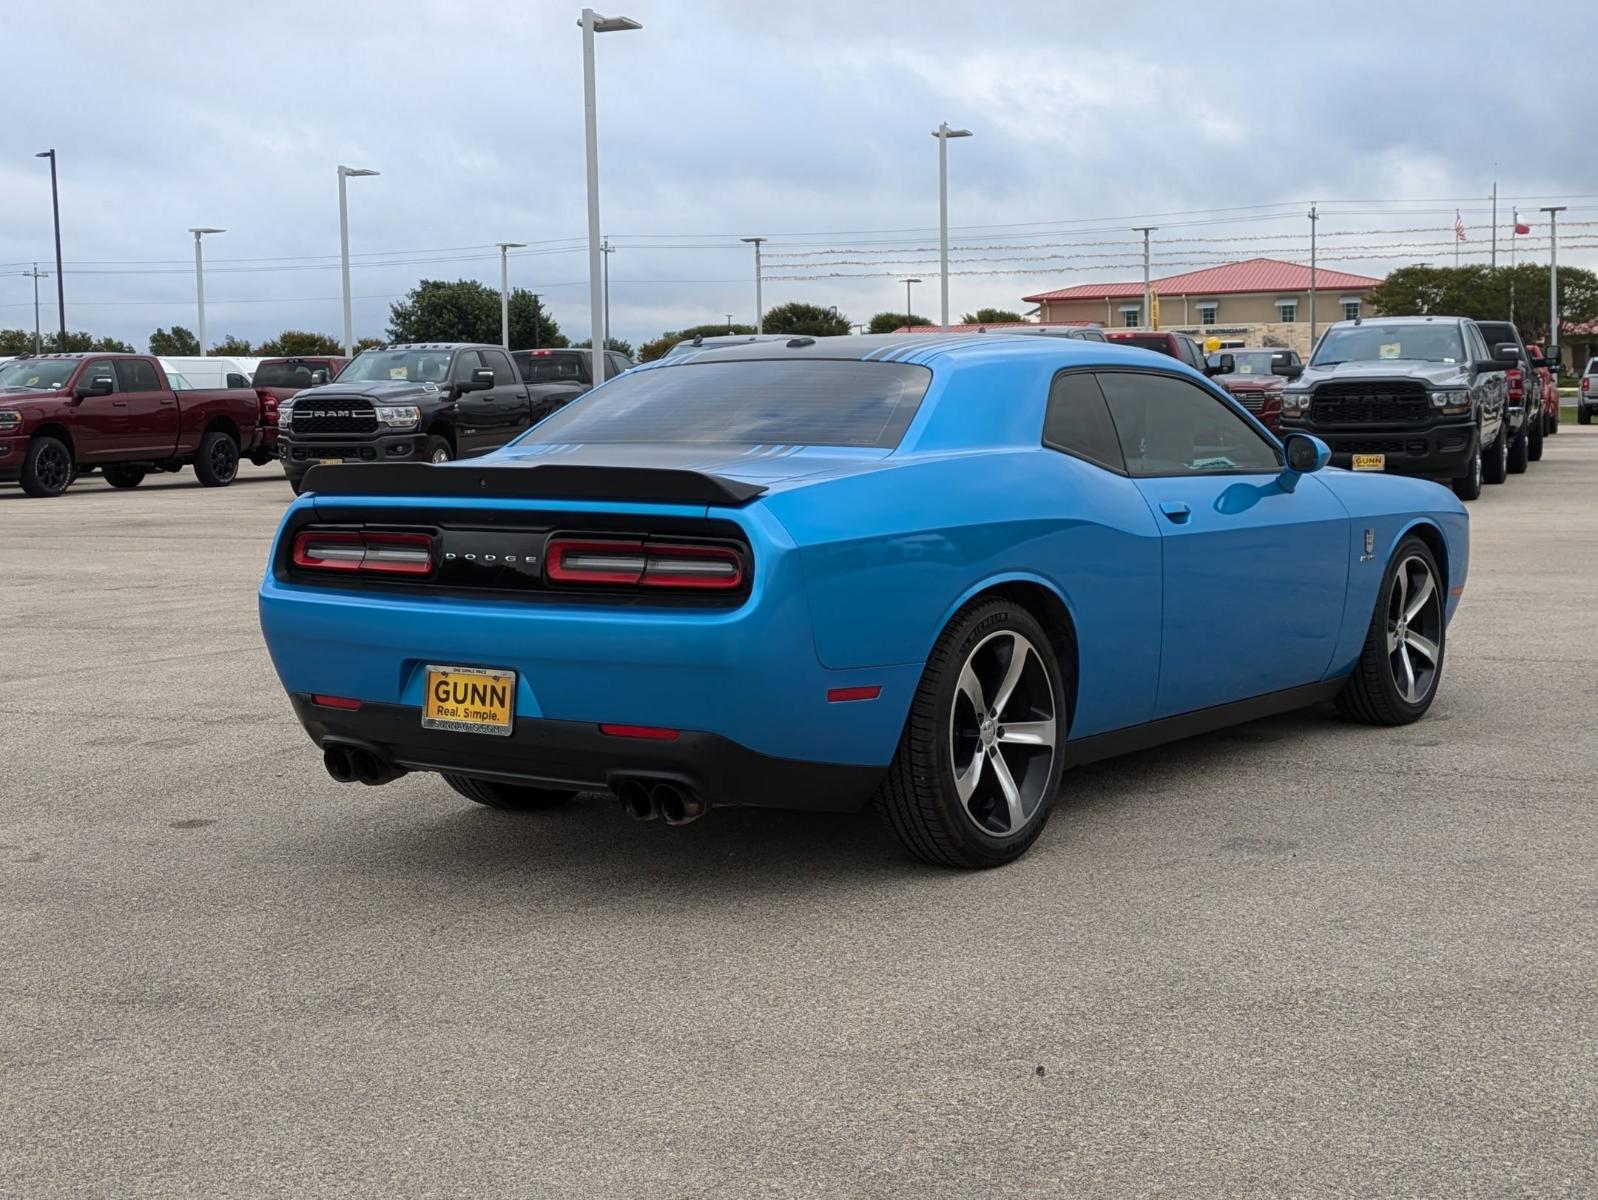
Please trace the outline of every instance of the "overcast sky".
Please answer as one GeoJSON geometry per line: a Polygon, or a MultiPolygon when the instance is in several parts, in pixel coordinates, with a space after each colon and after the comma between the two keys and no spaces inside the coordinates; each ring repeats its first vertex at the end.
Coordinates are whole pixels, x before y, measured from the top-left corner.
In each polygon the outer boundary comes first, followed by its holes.
{"type": "MultiPolygon", "coordinates": [[[[766,307],[791,299],[837,305],[857,322],[905,302],[898,275],[920,274],[914,308],[936,319],[937,144],[928,134],[943,119],[977,134],[949,146],[957,273],[950,276],[954,314],[983,305],[1022,308],[1021,295],[1056,285],[1138,277],[1129,224],[1156,223],[1154,273],[1190,269],[1256,250],[1302,260],[1308,200],[1321,202],[1322,262],[1369,275],[1414,258],[1451,263],[1454,208],[1464,208],[1467,261],[1489,241],[1488,196],[1497,164],[1503,237],[1511,207],[1563,202],[1561,262],[1598,266],[1598,172],[1589,116],[1594,107],[1554,34],[1591,41],[1591,3],[1545,3],[1530,16],[1490,3],[1289,5],[971,3],[718,3],[713,0],[624,0],[644,30],[597,38],[602,222],[618,249],[611,259],[612,331],[635,342],[687,324],[753,316],[753,262],[738,236],[769,235],[766,307]]],[[[458,1],[8,0],[0,32],[7,67],[0,149],[0,327],[32,325],[30,260],[53,270],[48,167],[33,152],[59,151],[68,326],[144,344],[155,326],[195,325],[191,225],[226,227],[207,243],[208,334],[262,338],[288,327],[340,332],[336,164],[381,170],[350,185],[356,336],[382,333],[390,305],[421,277],[498,281],[497,240],[535,243],[512,261],[513,283],[540,291],[571,338],[587,336],[581,40],[572,3],[458,1]]],[[[1546,262],[1545,242],[1521,247],[1546,262]]]]}

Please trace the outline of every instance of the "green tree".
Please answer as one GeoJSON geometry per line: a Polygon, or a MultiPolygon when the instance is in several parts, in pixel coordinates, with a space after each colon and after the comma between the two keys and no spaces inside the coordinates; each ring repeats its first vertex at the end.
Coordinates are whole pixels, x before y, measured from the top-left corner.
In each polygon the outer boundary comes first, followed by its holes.
{"type": "Polygon", "coordinates": [[[220,342],[213,345],[209,351],[210,355],[223,357],[236,356],[253,357],[258,353],[253,347],[250,341],[238,338],[232,335],[228,335],[220,342]]]}
{"type": "Polygon", "coordinates": [[[871,318],[867,326],[867,332],[874,334],[884,334],[891,333],[907,325],[914,326],[928,326],[932,323],[925,317],[912,313],[883,311],[876,314],[871,318]]]}
{"type": "MultiPolygon", "coordinates": [[[[41,336],[42,352],[47,353],[63,350],[73,352],[97,351],[119,353],[134,353],[134,346],[118,339],[107,337],[97,338],[85,331],[69,331],[63,346],[58,332],[46,333],[41,336]]],[[[0,331],[0,356],[7,357],[33,353],[35,349],[35,336],[32,330],[7,329],[0,331]]]]}
{"type": "Polygon", "coordinates": [[[961,315],[961,323],[984,325],[1006,323],[1020,323],[1023,319],[1021,314],[1015,311],[995,308],[980,308],[973,314],[969,313],[961,315]]]}
{"type": "Polygon", "coordinates": [[[285,330],[275,338],[261,343],[256,352],[263,357],[287,357],[309,355],[343,355],[343,341],[326,334],[293,330],[285,330]]]}
{"type": "MultiPolygon", "coordinates": [[[[376,348],[386,344],[384,339],[373,337],[364,337],[353,342],[353,349],[357,354],[364,350],[376,348]]],[[[338,353],[342,353],[342,345],[340,345],[338,353]]]]}
{"type": "MultiPolygon", "coordinates": [[[[1371,307],[1380,315],[1449,315],[1484,320],[1509,320],[1512,306],[1514,320],[1526,342],[1547,344],[1549,331],[1548,310],[1549,272],[1545,265],[1525,264],[1495,269],[1486,266],[1434,267],[1422,264],[1393,270],[1370,294],[1371,307]]],[[[1598,274],[1578,268],[1567,267],[1560,269],[1558,306],[1562,320],[1580,323],[1598,319],[1598,274]]]]}
{"type": "Polygon", "coordinates": [[[814,336],[839,336],[850,333],[851,325],[847,317],[836,309],[798,302],[791,302],[765,311],[762,325],[767,332],[814,336]]]}
{"type": "MultiPolygon", "coordinates": [[[[459,341],[498,344],[501,336],[499,292],[473,280],[450,282],[424,279],[400,302],[392,305],[388,333],[390,340],[398,342],[459,341]]],[[[530,291],[514,288],[509,297],[510,348],[562,347],[568,344],[557,325],[530,291]]]]}
{"type": "MultiPolygon", "coordinates": [[[[621,339],[611,337],[606,339],[606,346],[609,350],[624,354],[630,358],[633,356],[633,348],[631,344],[621,339]]],[[[590,338],[572,344],[574,348],[586,349],[592,347],[592,339],[590,338]]]]}
{"type": "Polygon", "coordinates": [[[730,325],[724,322],[713,322],[678,330],[667,331],[655,339],[642,343],[638,348],[637,362],[650,362],[662,357],[678,342],[699,337],[716,337],[734,334],[752,334],[756,333],[755,326],[735,323],[730,325]]]}
{"type": "Polygon", "coordinates": [[[198,356],[202,351],[197,337],[185,327],[174,325],[170,332],[159,327],[149,338],[149,354],[160,357],[198,356]]]}
{"type": "MultiPolygon", "coordinates": [[[[33,330],[15,329],[2,329],[0,333],[0,356],[9,357],[33,353],[35,348],[35,339],[33,330]]],[[[42,340],[42,348],[49,348],[51,343],[48,337],[42,340]]]]}

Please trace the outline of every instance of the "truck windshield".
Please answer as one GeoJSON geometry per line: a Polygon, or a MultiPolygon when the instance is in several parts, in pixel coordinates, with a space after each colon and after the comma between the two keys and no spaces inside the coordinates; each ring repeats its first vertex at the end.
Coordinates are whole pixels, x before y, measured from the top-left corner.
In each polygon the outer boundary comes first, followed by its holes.
{"type": "Polygon", "coordinates": [[[76,360],[25,360],[12,361],[0,367],[0,390],[40,390],[59,389],[65,385],[78,365],[76,360]]]}
{"type": "Polygon", "coordinates": [[[1465,360],[1458,325],[1422,323],[1385,324],[1366,322],[1359,325],[1331,329],[1323,337],[1311,362],[1312,367],[1345,362],[1366,362],[1388,360],[1400,360],[1457,363],[1465,360]]]}
{"type": "Polygon", "coordinates": [[[623,375],[557,412],[528,433],[523,441],[541,443],[808,445],[896,448],[931,382],[931,371],[919,365],[832,360],[687,362],[623,375]]]}
{"type": "Polygon", "coordinates": [[[443,383],[448,377],[452,355],[449,350],[366,350],[354,359],[339,373],[338,383],[358,382],[399,381],[443,383]]]}
{"type": "Polygon", "coordinates": [[[1286,362],[1286,353],[1282,351],[1261,350],[1255,351],[1239,351],[1218,352],[1209,356],[1208,365],[1213,368],[1219,368],[1222,354],[1230,354],[1234,361],[1234,373],[1241,375],[1271,375],[1273,360],[1279,356],[1286,362]]]}

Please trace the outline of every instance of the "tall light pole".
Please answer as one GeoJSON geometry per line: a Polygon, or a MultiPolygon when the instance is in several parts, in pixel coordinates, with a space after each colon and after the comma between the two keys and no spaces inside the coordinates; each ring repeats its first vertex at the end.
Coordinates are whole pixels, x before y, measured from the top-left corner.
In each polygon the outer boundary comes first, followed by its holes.
{"type": "Polygon", "coordinates": [[[762,270],[761,259],[761,244],[768,239],[764,237],[742,237],[741,241],[747,244],[752,244],[754,248],[755,294],[757,314],[756,327],[756,334],[763,334],[762,270]]]}
{"type": "Polygon", "coordinates": [[[359,169],[338,165],[342,286],[344,348],[346,357],[353,357],[353,331],[348,229],[346,180],[350,177],[360,177],[377,176],[379,172],[369,169],[359,169]]]}
{"type": "Polygon", "coordinates": [[[202,247],[201,240],[203,235],[224,233],[224,229],[205,227],[194,227],[189,230],[194,236],[197,304],[198,314],[198,339],[201,357],[206,356],[206,334],[202,247]]]}
{"type": "Polygon", "coordinates": [[[605,237],[601,243],[601,250],[603,257],[602,285],[604,302],[603,307],[604,326],[602,339],[607,350],[611,338],[610,331],[610,319],[609,258],[614,249],[605,237]]]}
{"type": "Polygon", "coordinates": [[[941,328],[946,334],[949,330],[949,286],[947,168],[947,141],[951,138],[962,138],[974,136],[968,129],[952,129],[944,121],[932,134],[939,142],[939,179],[941,328]]]}
{"type": "Polygon", "coordinates": [[[597,123],[595,84],[594,34],[641,29],[641,23],[626,17],[604,18],[588,8],[583,8],[578,22],[582,29],[589,258],[592,376],[596,383],[606,377],[603,367],[605,329],[601,274],[601,249],[598,180],[597,123]]]}
{"type": "Polygon", "coordinates": [[[60,227],[56,152],[53,148],[43,152],[39,152],[36,157],[49,159],[50,163],[55,252],[57,271],[59,334],[58,350],[65,351],[67,327],[64,309],[64,285],[60,227]]]}
{"type": "Polygon", "coordinates": [[[1310,349],[1313,354],[1317,335],[1317,243],[1318,205],[1313,201],[1308,216],[1311,226],[1311,254],[1309,286],[1310,334],[1310,349]]]}
{"type": "Polygon", "coordinates": [[[1152,306],[1150,272],[1150,234],[1159,227],[1134,227],[1134,232],[1141,232],[1143,239],[1143,290],[1142,311],[1140,315],[1140,324],[1146,328],[1151,326],[1151,318],[1152,306]]]}
{"type": "Polygon", "coordinates": [[[911,277],[900,280],[906,285],[906,331],[909,332],[913,327],[913,310],[911,296],[911,288],[913,284],[923,282],[920,278],[911,277]]]}
{"type": "Polygon", "coordinates": [[[497,243],[501,254],[501,335],[503,348],[509,350],[509,300],[508,277],[508,250],[512,248],[525,248],[526,244],[510,242],[497,243]]]}
{"type": "MultiPolygon", "coordinates": [[[[1562,350],[1559,344],[1560,330],[1558,319],[1557,278],[1557,214],[1566,210],[1567,206],[1540,207],[1541,212],[1548,213],[1550,218],[1550,287],[1549,304],[1550,327],[1547,343],[1554,348],[1554,354],[1562,356],[1562,350]]],[[[1557,364],[1554,371],[1557,378],[1557,364]]]]}
{"type": "Polygon", "coordinates": [[[42,338],[40,314],[40,306],[38,282],[40,278],[49,278],[48,273],[41,272],[35,262],[30,271],[21,272],[22,275],[33,279],[33,288],[35,315],[35,354],[42,354],[42,338]]]}

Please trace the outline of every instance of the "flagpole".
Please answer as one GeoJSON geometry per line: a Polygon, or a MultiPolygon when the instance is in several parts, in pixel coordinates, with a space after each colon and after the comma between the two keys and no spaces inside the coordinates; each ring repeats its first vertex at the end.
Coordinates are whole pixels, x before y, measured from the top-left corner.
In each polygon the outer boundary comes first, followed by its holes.
{"type": "Polygon", "coordinates": [[[1515,279],[1514,272],[1516,239],[1518,235],[1518,207],[1513,207],[1512,212],[1512,232],[1510,250],[1509,308],[1509,321],[1513,324],[1514,318],[1515,279]]]}
{"type": "Polygon", "coordinates": [[[1462,221],[1460,210],[1456,209],[1456,223],[1455,230],[1456,234],[1455,245],[1455,268],[1459,268],[1459,252],[1460,228],[1462,221]]]}

